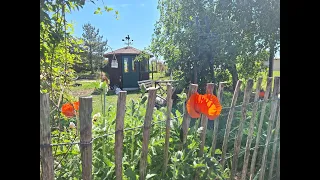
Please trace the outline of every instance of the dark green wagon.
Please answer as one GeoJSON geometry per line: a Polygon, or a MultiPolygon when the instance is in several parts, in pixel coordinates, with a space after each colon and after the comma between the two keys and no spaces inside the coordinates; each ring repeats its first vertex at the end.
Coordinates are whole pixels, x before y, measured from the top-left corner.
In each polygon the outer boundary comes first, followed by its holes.
{"type": "MultiPolygon", "coordinates": [[[[109,77],[110,83],[111,88],[119,87],[123,90],[135,90],[139,89],[139,85],[138,85],[137,81],[148,80],[149,78],[149,59],[145,59],[142,61],[134,61],[135,57],[139,55],[141,51],[131,46],[127,46],[108,53],[103,56],[109,60],[106,66],[103,67],[103,71],[107,73],[109,77]]],[[[154,57],[151,54],[150,57],[154,57]]]]}

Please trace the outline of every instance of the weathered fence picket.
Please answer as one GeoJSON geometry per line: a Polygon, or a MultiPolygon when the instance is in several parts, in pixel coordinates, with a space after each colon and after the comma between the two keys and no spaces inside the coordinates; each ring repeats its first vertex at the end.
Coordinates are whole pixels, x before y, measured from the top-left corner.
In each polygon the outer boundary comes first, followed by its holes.
{"type": "Polygon", "coordinates": [[[50,117],[49,96],[49,94],[40,94],[40,152],[42,169],[42,173],[41,175],[43,180],[53,180],[54,178],[53,155],[52,157],[52,147],[50,146],[51,142],[51,138],[50,117]]]}
{"type": "Polygon", "coordinates": [[[235,88],[232,100],[230,109],[228,115],[226,127],[223,143],[222,149],[221,162],[222,168],[224,168],[226,158],[226,154],[228,141],[230,131],[234,113],[235,107],[239,93],[242,82],[243,81],[239,80],[238,81],[236,85],[236,88],[235,88]]]}
{"type": "Polygon", "coordinates": [[[122,167],[123,149],[123,143],[124,133],[123,131],[124,127],[124,123],[125,109],[127,92],[125,91],[120,91],[119,94],[117,104],[116,124],[115,131],[115,166],[116,176],[116,180],[122,180],[122,167]]]}
{"type": "Polygon", "coordinates": [[[79,109],[80,129],[80,147],[82,166],[82,179],[85,180],[91,180],[92,178],[92,126],[92,117],[91,119],[92,111],[92,97],[90,96],[88,97],[80,97],[79,100],[79,109]]]}
{"type": "Polygon", "coordinates": [[[148,91],[148,99],[146,113],[144,121],[143,134],[142,149],[140,163],[139,174],[139,178],[140,180],[144,180],[146,179],[147,163],[148,145],[149,144],[150,132],[152,117],[153,111],[155,106],[156,92],[157,89],[155,88],[150,88],[148,91]]]}

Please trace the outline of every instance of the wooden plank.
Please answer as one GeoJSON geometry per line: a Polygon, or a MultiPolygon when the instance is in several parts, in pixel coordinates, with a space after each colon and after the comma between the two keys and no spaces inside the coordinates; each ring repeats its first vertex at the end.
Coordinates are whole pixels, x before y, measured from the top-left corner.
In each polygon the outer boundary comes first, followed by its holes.
{"type": "Polygon", "coordinates": [[[228,115],[226,127],[222,149],[221,162],[222,168],[224,168],[225,163],[225,159],[227,147],[229,135],[233,118],[235,107],[238,95],[239,95],[240,87],[242,83],[242,81],[240,80],[238,80],[234,92],[232,100],[230,109],[228,115]]]}
{"type": "Polygon", "coordinates": [[[164,166],[163,173],[165,176],[166,170],[167,172],[168,156],[169,145],[170,129],[171,114],[172,108],[172,85],[168,83],[167,86],[167,96],[166,100],[167,104],[166,121],[166,134],[165,138],[164,153],[164,166]]]}
{"type": "MultiPolygon", "coordinates": [[[[200,144],[198,156],[201,157],[203,156],[204,150],[205,140],[207,127],[208,117],[202,114],[201,115],[201,125],[200,125],[203,129],[201,133],[200,134],[200,144]]],[[[214,83],[207,83],[206,90],[206,94],[213,94],[214,87],[214,83]]],[[[198,180],[200,178],[199,175],[199,170],[197,170],[195,176],[195,180],[198,180]]]]}
{"type": "Polygon", "coordinates": [[[119,94],[117,104],[116,124],[115,131],[115,164],[116,180],[122,180],[122,167],[123,149],[123,143],[124,133],[123,135],[124,124],[125,110],[127,91],[120,91],[119,94]]]}
{"type": "Polygon", "coordinates": [[[252,89],[253,85],[253,79],[249,79],[247,82],[244,93],[244,97],[242,107],[242,114],[241,119],[239,125],[238,132],[236,136],[236,139],[234,143],[234,151],[232,161],[231,174],[230,179],[234,179],[234,177],[236,174],[237,173],[238,157],[240,150],[243,133],[243,129],[244,123],[246,119],[247,115],[247,106],[249,102],[252,89]]]}
{"type": "Polygon", "coordinates": [[[176,80],[158,80],[154,82],[158,83],[171,83],[175,81],[176,80]]]}
{"type": "Polygon", "coordinates": [[[256,120],[256,116],[258,108],[258,103],[259,97],[262,81],[262,77],[259,77],[258,82],[257,80],[256,90],[254,98],[253,110],[252,111],[252,118],[251,118],[249,130],[247,139],[246,144],[245,150],[244,161],[242,172],[241,180],[246,180],[247,169],[249,161],[250,151],[250,149],[252,141],[252,137],[254,129],[254,125],[256,120]]]}
{"type": "Polygon", "coordinates": [[[146,88],[151,87],[154,85],[150,82],[151,83],[144,83],[138,84],[141,89],[141,85],[144,84],[146,88]]]}
{"type": "Polygon", "coordinates": [[[274,138],[273,148],[271,160],[269,171],[268,180],[271,180],[273,175],[273,170],[275,158],[277,147],[278,140],[278,136],[280,128],[280,103],[278,106],[278,114],[276,124],[274,138]]]}
{"type": "Polygon", "coordinates": [[[260,138],[262,129],[263,122],[266,110],[266,109],[268,102],[269,95],[271,91],[272,81],[273,78],[272,77],[268,77],[267,80],[266,90],[264,96],[264,98],[261,111],[259,124],[258,127],[258,133],[257,131],[255,146],[254,151],[252,157],[250,169],[250,178],[248,179],[252,180],[254,176],[256,160],[259,147],[260,138]]]}
{"type": "MultiPolygon", "coordinates": [[[[182,129],[182,143],[185,144],[186,142],[188,131],[190,125],[190,121],[191,117],[189,115],[187,111],[186,106],[185,107],[185,112],[183,118],[182,127],[181,131],[182,129]]],[[[198,85],[196,84],[192,84],[189,86],[189,90],[187,95],[187,99],[185,103],[186,103],[192,94],[196,93],[198,89],[198,85]]]]}
{"type": "Polygon", "coordinates": [[[265,172],[267,155],[268,151],[268,147],[270,142],[271,136],[271,130],[274,123],[274,120],[276,115],[278,99],[277,96],[279,91],[280,83],[280,77],[275,77],[274,80],[274,87],[273,92],[271,98],[272,102],[271,103],[271,110],[268,123],[267,134],[266,141],[263,154],[262,157],[262,161],[261,168],[259,176],[259,180],[263,180],[265,172]]]}
{"type": "Polygon", "coordinates": [[[140,87],[142,84],[145,84],[147,86],[148,85],[152,85],[152,82],[143,82],[145,83],[139,83],[140,87]]]}
{"type": "Polygon", "coordinates": [[[145,180],[146,178],[147,159],[148,150],[148,146],[150,135],[150,130],[152,118],[153,111],[155,106],[156,90],[158,89],[154,88],[150,88],[148,94],[148,100],[145,118],[144,120],[143,135],[142,150],[140,162],[139,175],[139,179],[141,180],[145,180]]]}
{"type": "Polygon", "coordinates": [[[85,180],[91,180],[92,178],[92,142],[91,144],[92,136],[92,117],[91,119],[92,111],[92,96],[88,96],[90,97],[80,97],[79,100],[79,109],[80,129],[80,147],[82,166],[82,179],[85,180]]]}
{"type": "Polygon", "coordinates": [[[139,83],[137,84],[148,83],[153,83],[155,81],[151,80],[145,80],[141,81],[136,81],[139,83]]]}
{"type": "MultiPolygon", "coordinates": [[[[215,151],[216,143],[218,135],[219,120],[219,116],[215,121],[214,119],[214,123],[213,138],[212,142],[211,155],[213,156],[215,155],[215,151]]],[[[223,89],[226,83],[227,82],[220,82],[219,85],[217,96],[218,100],[219,98],[220,104],[222,104],[223,93],[223,89]]]]}
{"type": "Polygon", "coordinates": [[[54,174],[53,159],[51,143],[51,139],[50,118],[50,113],[49,98],[49,94],[41,94],[40,92],[40,151],[41,159],[42,175],[42,179],[45,180],[54,180],[54,174]]]}

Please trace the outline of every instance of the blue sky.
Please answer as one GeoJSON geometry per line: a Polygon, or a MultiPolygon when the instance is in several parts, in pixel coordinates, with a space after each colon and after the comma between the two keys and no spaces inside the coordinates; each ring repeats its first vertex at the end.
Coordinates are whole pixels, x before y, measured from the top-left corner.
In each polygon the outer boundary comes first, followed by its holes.
{"type": "Polygon", "coordinates": [[[119,18],[120,19],[116,20],[114,11],[110,12],[103,12],[102,15],[94,14],[94,11],[99,7],[104,8],[101,0],[95,4],[88,2],[84,7],[84,8],[67,15],[67,20],[74,22],[74,32],[75,36],[80,37],[82,36],[82,25],[89,22],[95,27],[99,29],[100,33],[98,34],[103,35],[104,39],[108,38],[108,45],[114,50],[121,48],[125,46],[124,42],[122,40],[128,35],[132,38],[133,42],[132,46],[138,49],[142,50],[146,47],[150,45],[154,27],[155,22],[159,19],[159,12],[157,9],[157,0],[104,0],[105,5],[119,11],[119,18]]]}
{"type": "MultiPolygon", "coordinates": [[[[142,50],[150,45],[154,27],[154,25],[159,18],[160,15],[157,6],[158,0],[105,0],[103,5],[102,0],[100,0],[95,4],[88,2],[84,7],[78,11],[74,11],[70,14],[67,14],[67,20],[74,23],[74,32],[75,36],[80,37],[82,36],[82,25],[89,22],[95,27],[99,29],[101,35],[103,35],[104,39],[108,39],[108,45],[114,50],[121,48],[125,46],[124,42],[122,41],[128,34],[132,38],[133,42],[132,46],[138,49],[142,50]],[[103,11],[102,15],[93,13],[100,6],[103,10],[104,5],[105,5],[119,11],[119,18],[120,19],[116,20],[114,11],[108,13],[103,11]]],[[[275,57],[280,57],[278,52],[275,57]]]]}

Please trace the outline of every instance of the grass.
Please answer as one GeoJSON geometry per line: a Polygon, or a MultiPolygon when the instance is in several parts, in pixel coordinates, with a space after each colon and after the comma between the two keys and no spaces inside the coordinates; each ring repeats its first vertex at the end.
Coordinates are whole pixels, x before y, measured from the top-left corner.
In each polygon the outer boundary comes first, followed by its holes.
{"type": "MultiPolygon", "coordinates": [[[[268,73],[264,73],[266,74],[263,74],[262,86],[261,86],[265,91],[267,82],[268,73]]],[[[281,77],[280,76],[280,71],[273,71],[273,78],[277,76],[281,77]]],[[[272,82],[272,87],[273,85],[274,79],[272,82]]],[[[256,85],[256,82],[255,83],[256,85]]]]}
{"type": "MultiPolygon", "coordinates": [[[[72,95],[76,97],[77,98],[81,96],[92,96],[93,100],[93,114],[100,112],[101,114],[102,110],[103,100],[100,95],[94,95],[90,94],[94,91],[94,88],[99,86],[99,81],[97,80],[77,80],[76,83],[80,83],[82,85],[70,88],[72,95]]],[[[139,99],[141,95],[139,91],[128,91],[127,93],[126,102],[128,105],[131,100],[135,100],[139,99]]],[[[117,95],[107,95],[106,98],[106,110],[109,106],[113,106],[116,107],[117,105],[117,95]]],[[[154,73],[154,80],[165,80],[170,78],[171,77],[166,77],[165,78],[164,73],[154,73]]],[[[151,73],[150,75],[150,80],[151,78],[151,73]]]]}
{"type": "MultiPolygon", "coordinates": [[[[102,96],[102,99],[100,95],[92,95],[93,99],[93,114],[95,114],[99,112],[101,113],[102,112],[103,98],[102,96]]],[[[118,96],[116,95],[110,95],[106,96],[106,111],[110,105],[111,106],[115,107],[117,106],[117,102],[118,96]]],[[[132,100],[136,100],[139,99],[141,95],[140,94],[136,92],[132,93],[128,92],[127,95],[126,100],[126,104],[130,104],[128,103],[132,100]]]]}
{"type": "MultiPolygon", "coordinates": [[[[88,81],[78,81],[76,82],[82,84],[82,86],[73,87],[70,89],[72,94],[76,97],[85,96],[92,96],[93,100],[93,114],[95,114],[102,111],[102,109],[103,99],[101,99],[101,95],[93,95],[91,94],[98,83],[97,82],[99,81],[92,80],[88,81]]],[[[117,95],[107,95],[106,98],[106,108],[110,106],[117,106],[117,95]]],[[[131,99],[135,100],[140,98],[140,93],[136,92],[138,91],[134,91],[132,92],[128,92],[126,100],[127,104],[128,103],[132,100],[131,99]]]]}
{"type": "MultiPolygon", "coordinates": [[[[158,72],[157,73],[153,73],[153,80],[169,80],[170,78],[170,76],[165,76],[165,73],[163,72],[164,73],[158,72]]],[[[150,79],[152,79],[152,73],[150,73],[150,79]]]]}

